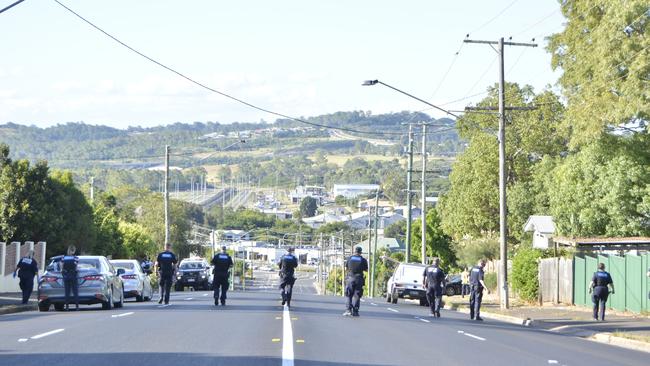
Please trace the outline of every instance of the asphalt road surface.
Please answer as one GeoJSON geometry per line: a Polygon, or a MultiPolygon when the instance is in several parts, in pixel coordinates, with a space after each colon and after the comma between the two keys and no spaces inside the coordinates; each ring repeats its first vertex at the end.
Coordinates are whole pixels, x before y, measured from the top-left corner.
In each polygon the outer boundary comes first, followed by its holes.
{"type": "Polygon", "coordinates": [[[99,306],[84,306],[81,312],[31,312],[0,316],[0,365],[30,366],[55,365],[118,365],[322,365],[326,366],[359,365],[598,365],[648,365],[650,358],[647,353],[637,352],[576,338],[489,320],[482,322],[470,321],[466,315],[443,310],[441,319],[428,318],[426,308],[409,303],[389,304],[380,299],[364,299],[359,318],[343,317],[344,303],[342,298],[315,295],[310,275],[303,275],[298,279],[291,310],[280,305],[274,272],[259,277],[250,289],[230,293],[226,308],[214,306],[211,292],[173,292],[170,306],[162,306],[155,302],[141,303],[128,302],[122,309],[102,311],[99,306]]]}

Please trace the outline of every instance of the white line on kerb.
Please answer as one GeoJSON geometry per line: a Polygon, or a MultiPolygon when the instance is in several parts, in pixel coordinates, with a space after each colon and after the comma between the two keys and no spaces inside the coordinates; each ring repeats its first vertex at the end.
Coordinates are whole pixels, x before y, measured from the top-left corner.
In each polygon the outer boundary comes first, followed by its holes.
{"type": "Polygon", "coordinates": [[[193,300],[193,298],[191,297],[187,298],[185,298],[185,301],[193,300]]]}
{"type": "Polygon", "coordinates": [[[58,329],[47,332],[30,337],[30,338],[34,340],[38,339],[64,331],[63,327],[62,329],[58,329]]]}
{"type": "Polygon", "coordinates": [[[110,316],[113,318],[115,318],[127,316],[134,314],[134,312],[128,312],[126,313],[119,314],[113,315],[110,316]]]}
{"type": "Polygon", "coordinates": [[[293,336],[290,314],[288,306],[285,305],[283,312],[283,333],[282,364],[284,366],[294,366],[293,336]]]}
{"type": "Polygon", "coordinates": [[[387,308],[387,310],[397,313],[400,311],[391,308],[387,308]]]}
{"type": "Polygon", "coordinates": [[[201,296],[206,297],[210,294],[206,293],[201,296]]]}

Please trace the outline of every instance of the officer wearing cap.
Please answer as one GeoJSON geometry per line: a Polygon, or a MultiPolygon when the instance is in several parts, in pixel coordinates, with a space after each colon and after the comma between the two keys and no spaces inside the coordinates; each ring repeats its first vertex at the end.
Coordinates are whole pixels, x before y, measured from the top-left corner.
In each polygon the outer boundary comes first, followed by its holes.
{"type": "Polygon", "coordinates": [[[488,294],[491,293],[484,282],[484,273],[483,269],[486,263],[485,259],[481,259],[476,266],[472,267],[470,271],[470,297],[469,301],[470,309],[470,319],[480,321],[484,320],[480,316],[480,309],[482,301],[483,290],[485,289],[488,294]]]}
{"type": "Polygon", "coordinates": [[[443,291],[445,284],[445,274],[441,268],[439,268],[440,258],[434,258],[432,265],[425,268],[423,275],[423,284],[426,291],[427,300],[430,306],[430,315],[436,317],[440,317],[440,310],[442,299],[443,291]]]}
{"type": "Polygon", "coordinates": [[[295,282],[294,272],[298,265],[298,261],[294,254],[294,247],[289,247],[287,252],[281,259],[279,263],[280,271],[279,275],[281,279],[280,285],[282,300],[282,305],[286,304],[289,308],[292,295],[292,289],[295,282]]]}
{"type": "Polygon", "coordinates": [[[22,304],[27,304],[33,290],[34,282],[34,278],[38,273],[38,266],[36,261],[33,257],[34,255],[34,251],[30,250],[26,257],[21,258],[17,265],[16,269],[13,274],[14,279],[16,276],[17,271],[18,273],[19,281],[19,285],[21,289],[22,293],[22,304]]]}
{"type": "Polygon", "coordinates": [[[599,263],[597,272],[593,274],[589,290],[589,294],[593,292],[592,296],[593,308],[593,317],[596,321],[600,318],[601,322],[605,320],[605,310],[609,292],[608,286],[611,286],[612,291],[610,293],[615,294],[613,281],[610,274],[605,271],[605,263],[599,263]]]}
{"type": "Polygon", "coordinates": [[[71,293],[74,297],[74,301],[76,305],[76,310],[79,310],[78,287],[78,273],[77,268],[79,260],[77,256],[75,256],[76,248],[73,244],[67,248],[67,254],[62,259],[62,274],[64,283],[65,295],[65,309],[69,310],[70,297],[71,293]]]}
{"type": "Polygon", "coordinates": [[[165,251],[158,254],[156,264],[158,269],[161,294],[159,302],[160,305],[164,299],[165,304],[169,304],[170,292],[172,285],[175,266],[178,261],[176,255],[171,250],[173,246],[169,243],[165,243],[165,251]]]}
{"type": "Polygon", "coordinates": [[[359,310],[361,297],[363,296],[363,287],[365,283],[364,272],[368,272],[368,263],[366,259],[362,257],[362,249],[360,246],[355,248],[355,254],[348,258],[346,265],[348,276],[347,274],[345,293],[347,300],[347,309],[343,316],[359,316],[359,310]]]}
{"type": "Polygon", "coordinates": [[[226,305],[227,292],[229,285],[229,271],[233,264],[232,258],[228,255],[226,246],[222,246],[222,252],[215,255],[212,259],[211,263],[214,267],[213,271],[214,277],[213,283],[214,293],[214,303],[216,307],[220,299],[222,307],[226,305]],[[220,289],[222,294],[219,296],[220,289]]]}

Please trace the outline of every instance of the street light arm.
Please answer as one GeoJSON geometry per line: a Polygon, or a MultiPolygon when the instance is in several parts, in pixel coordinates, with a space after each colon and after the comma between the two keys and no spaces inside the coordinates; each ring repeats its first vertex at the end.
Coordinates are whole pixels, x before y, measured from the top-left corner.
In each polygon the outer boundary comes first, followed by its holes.
{"type": "Polygon", "coordinates": [[[461,117],[457,115],[448,110],[443,109],[411,94],[394,87],[379,80],[367,80],[362,83],[363,86],[371,86],[377,84],[381,84],[402,94],[406,95],[423,103],[441,111],[447,114],[455,117],[460,118],[461,117]]]}

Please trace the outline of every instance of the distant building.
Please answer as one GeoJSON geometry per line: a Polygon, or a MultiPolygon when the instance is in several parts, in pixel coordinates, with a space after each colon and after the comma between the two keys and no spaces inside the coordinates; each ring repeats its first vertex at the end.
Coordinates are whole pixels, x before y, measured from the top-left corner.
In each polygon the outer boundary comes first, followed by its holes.
{"type": "MultiPolygon", "coordinates": [[[[379,237],[377,240],[377,245],[376,250],[380,250],[386,248],[392,252],[401,251],[405,251],[404,245],[402,242],[394,238],[389,238],[379,237]]],[[[368,254],[369,250],[368,239],[358,243],[354,247],[361,246],[363,253],[368,254]]],[[[375,244],[373,238],[371,241],[371,249],[375,251],[375,244]]]]}
{"type": "Polygon", "coordinates": [[[292,203],[297,204],[301,202],[305,197],[311,197],[317,199],[319,205],[323,205],[323,201],[327,194],[325,187],[315,186],[299,186],[289,194],[292,203]]]}
{"type": "MultiPolygon", "coordinates": [[[[406,218],[408,213],[408,207],[406,206],[397,206],[394,208],[394,212],[395,212],[406,218]]],[[[411,209],[411,217],[412,219],[416,219],[421,218],[421,212],[422,212],[420,208],[412,206],[411,209]]]]}
{"type": "Polygon", "coordinates": [[[555,231],[555,225],[552,216],[542,216],[534,215],[529,217],[524,227],[524,231],[529,232],[533,232],[533,248],[548,249],[552,245],[552,241],[555,231]]]}
{"type": "Polygon", "coordinates": [[[375,184],[335,184],[333,188],[333,196],[335,197],[342,196],[346,198],[355,198],[362,195],[377,191],[379,189],[379,185],[375,184]]]}
{"type": "MultiPolygon", "coordinates": [[[[373,210],[374,213],[375,203],[376,203],[374,198],[371,199],[363,200],[358,202],[357,207],[360,211],[365,211],[369,209],[373,210]]],[[[381,213],[389,210],[392,210],[393,206],[391,202],[387,200],[379,200],[378,205],[380,214],[381,213]]]]}
{"type": "Polygon", "coordinates": [[[284,211],[276,209],[261,209],[260,211],[263,213],[267,215],[274,216],[279,219],[291,219],[293,216],[292,212],[288,211],[284,211]]]}
{"type": "Polygon", "coordinates": [[[244,241],[249,241],[250,239],[250,235],[249,233],[242,230],[224,230],[222,231],[221,232],[221,239],[227,241],[235,242],[244,241]]]}

